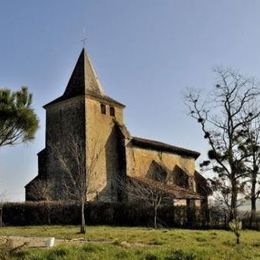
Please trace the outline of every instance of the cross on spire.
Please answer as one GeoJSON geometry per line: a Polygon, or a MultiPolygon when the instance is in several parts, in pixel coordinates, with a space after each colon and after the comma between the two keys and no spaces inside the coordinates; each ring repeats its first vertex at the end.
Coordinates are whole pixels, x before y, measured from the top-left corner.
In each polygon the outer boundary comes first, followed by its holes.
{"type": "Polygon", "coordinates": [[[83,48],[87,47],[86,46],[87,37],[86,36],[86,29],[84,26],[82,29],[82,37],[83,39],[81,41],[83,45],[83,48]]]}
{"type": "Polygon", "coordinates": [[[87,37],[86,37],[81,40],[81,41],[83,45],[83,48],[87,47],[86,46],[87,37]]]}

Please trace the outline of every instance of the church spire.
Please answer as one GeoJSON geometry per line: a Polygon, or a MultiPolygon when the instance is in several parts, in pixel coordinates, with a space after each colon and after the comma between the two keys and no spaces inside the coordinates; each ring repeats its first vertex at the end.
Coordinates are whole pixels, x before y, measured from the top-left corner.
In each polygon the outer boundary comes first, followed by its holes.
{"type": "Polygon", "coordinates": [[[64,93],[63,96],[64,98],[68,98],[80,95],[93,94],[103,96],[104,94],[102,87],[99,81],[96,73],[89,57],[87,54],[86,50],[83,48],[79,57],[76,64],[71,76],[64,93]]]}
{"type": "Polygon", "coordinates": [[[89,57],[85,49],[83,48],[78,59],[71,76],[63,95],[50,102],[43,107],[46,108],[50,105],[52,105],[71,98],[73,97],[85,95],[107,102],[123,107],[125,107],[123,104],[109,97],[105,94],[99,81],[96,73],[89,57]]]}

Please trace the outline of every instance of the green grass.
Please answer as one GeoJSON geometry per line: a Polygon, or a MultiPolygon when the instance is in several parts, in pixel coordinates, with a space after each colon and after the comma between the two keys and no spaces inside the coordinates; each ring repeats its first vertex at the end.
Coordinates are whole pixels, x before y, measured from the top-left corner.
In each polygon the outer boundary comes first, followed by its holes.
{"type": "Polygon", "coordinates": [[[43,237],[53,236],[57,238],[64,238],[68,239],[75,238],[85,238],[90,242],[82,245],[61,245],[51,249],[26,249],[17,253],[12,259],[104,259],[141,259],[152,260],[163,259],[167,260],[176,259],[238,259],[260,259],[260,232],[254,231],[242,231],[241,238],[241,243],[238,247],[235,243],[234,235],[230,232],[213,230],[208,231],[194,230],[170,229],[160,229],[156,230],[148,228],[115,227],[103,226],[95,226],[87,227],[87,233],[84,235],[78,234],[79,228],[74,226],[35,226],[31,227],[10,227],[0,228],[0,235],[44,236],[43,237]]]}

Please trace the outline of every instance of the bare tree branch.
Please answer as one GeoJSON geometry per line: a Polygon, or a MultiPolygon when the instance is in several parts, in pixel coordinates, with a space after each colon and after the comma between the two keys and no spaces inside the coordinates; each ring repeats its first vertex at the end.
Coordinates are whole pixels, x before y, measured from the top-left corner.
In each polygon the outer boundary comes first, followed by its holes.
{"type": "Polygon", "coordinates": [[[186,94],[185,98],[189,111],[189,115],[196,120],[200,124],[204,137],[208,142],[210,149],[208,155],[213,169],[217,174],[220,179],[217,186],[223,199],[223,203],[229,207],[230,211],[230,218],[235,218],[238,205],[238,194],[243,191],[244,184],[241,180],[245,178],[247,173],[245,165],[250,155],[250,154],[241,148],[246,145],[247,139],[244,132],[245,126],[260,117],[260,111],[257,105],[256,105],[260,94],[259,90],[254,79],[245,77],[229,69],[217,68],[214,70],[217,75],[217,83],[214,91],[211,95],[211,101],[207,103],[201,101],[201,93],[190,91],[186,94]]]}

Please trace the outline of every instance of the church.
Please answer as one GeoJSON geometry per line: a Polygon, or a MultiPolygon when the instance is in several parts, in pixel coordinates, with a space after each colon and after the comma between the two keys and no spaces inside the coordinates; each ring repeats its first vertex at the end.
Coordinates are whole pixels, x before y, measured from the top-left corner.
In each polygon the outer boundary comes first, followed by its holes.
{"type": "Polygon", "coordinates": [[[132,136],[125,125],[124,118],[124,104],[106,95],[100,83],[91,61],[85,49],[83,49],[78,59],[63,95],[57,98],[44,106],[46,113],[46,137],[45,148],[38,153],[38,175],[25,186],[26,201],[49,200],[64,200],[73,199],[71,189],[79,189],[84,185],[86,192],[86,201],[124,202],[133,198],[126,187],[132,183],[137,183],[145,187],[169,194],[174,205],[187,205],[191,202],[198,207],[207,202],[207,198],[211,191],[206,180],[195,168],[195,162],[200,154],[195,151],[148,139],[132,136]],[[70,180],[71,174],[79,174],[81,178],[70,180]],[[69,185],[73,182],[74,186],[69,185]]]}

